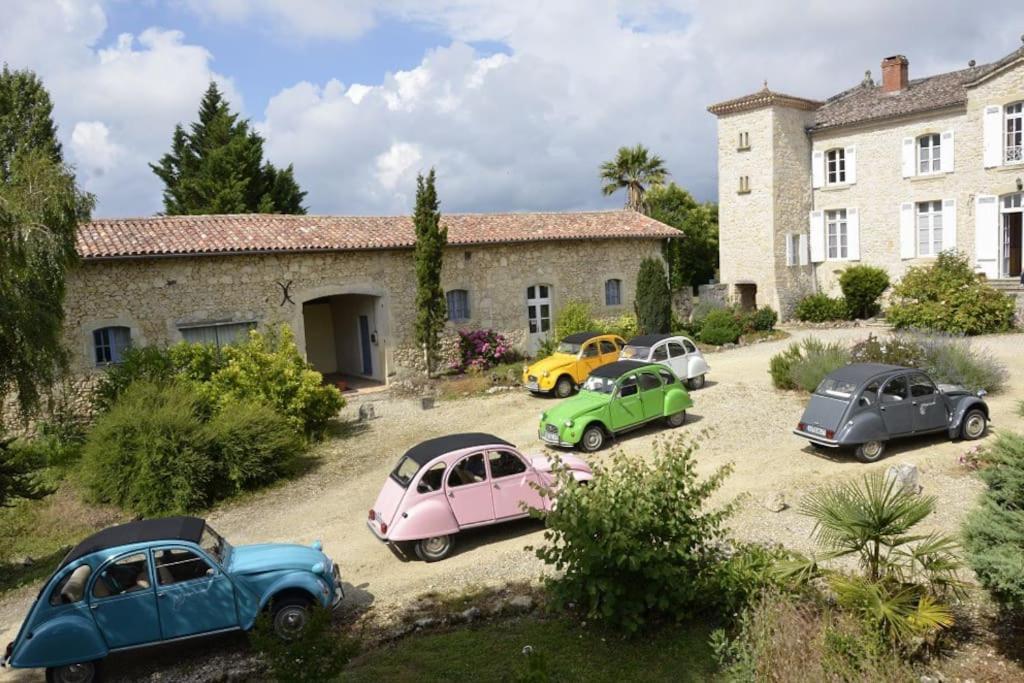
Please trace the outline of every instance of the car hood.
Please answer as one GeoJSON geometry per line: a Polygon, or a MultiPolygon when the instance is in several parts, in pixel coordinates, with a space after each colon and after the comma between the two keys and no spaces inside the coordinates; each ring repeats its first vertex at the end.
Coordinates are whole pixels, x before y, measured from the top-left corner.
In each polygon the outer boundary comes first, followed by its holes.
{"type": "Polygon", "coordinates": [[[544,418],[547,422],[561,426],[567,420],[574,420],[586,414],[599,409],[607,405],[610,399],[609,395],[591,391],[582,390],[575,396],[565,400],[553,408],[545,411],[544,418]]]}
{"type": "Polygon", "coordinates": [[[560,353],[556,353],[538,361],[529,366],[527,372],[532,375],[539,377],[546,371],[550,373],[569,366],[576,362],[576,357],[572,355],[560,353]]]}
{"type": "Polygon", "coordinates": [[[828,397],[818,394],[813,394],[800,420],[803,423],[816,426],[836,432],[849,405],[849,400],[828,397]]]}
{"type": "Polygon", "coordinates": [[[939,384],[938,387],[942,393],[949,397],[955,398],[970,395],[976,395],[976,393],[960,385],[944,384],[939,384]]]}
{"type": "Polygon", "coordinates": [[[232,574],[256,574],[276,571],[300,569],[309,571],[314,565],[321,563],[326,567],[331,560],[322,552],[312,547],[295,544],[255,544],[236,547],[232,550],[228,571],[232,574]]]}
{"type": "MultiPolygon", "coordinates": [[[[578,456],[569,453],[560,455],[561,461],[566,468],[570,470],[584,472],[592,474],[592,470],[588,463],[578,456]]],[[[549,474],[552,469],[553,459],[547,456],[541,455],[535,455],[530,457],[531,463],[535,470],[542,473],[549,474]]]]}

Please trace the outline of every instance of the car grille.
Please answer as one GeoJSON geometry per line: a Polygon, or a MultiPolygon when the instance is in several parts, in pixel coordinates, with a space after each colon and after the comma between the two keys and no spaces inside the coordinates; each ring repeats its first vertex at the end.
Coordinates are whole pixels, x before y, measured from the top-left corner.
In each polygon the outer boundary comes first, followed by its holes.
{"type": "Polygon", "coordinates": [[[533,375],[528,375],[528,379],[527,377],[528,382],[533,383],[537,382],[537,377],[533,375]]]}
{"type": "Polygon", "coordinates": [[[550,424],[546,424],[545,429],[546,433],[554,435],[558,435],[558,429],[556,425],[550,424]]]}

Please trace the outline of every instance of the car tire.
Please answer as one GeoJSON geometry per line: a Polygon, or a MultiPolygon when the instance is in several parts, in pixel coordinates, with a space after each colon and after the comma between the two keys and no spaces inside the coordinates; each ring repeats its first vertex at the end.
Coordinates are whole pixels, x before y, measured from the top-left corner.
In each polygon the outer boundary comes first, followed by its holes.
{"type": "Polygon", "coordinates": [[[686,411],[684,410],[670,415],[666,417],[667,425],[671,428],[677,428],[683,425],[686,420],[686,411]]]}
{"type": "Polygon", "coordinates": [[[47,668],[45,675],[47,683],[93,683],[100,680],[100,661],[93,661],[67,665],[59,667],[55,667],[47,668]]]}
{"type": "Polygon", "coordinates": [[[603,447],[606,436],[603,428],[597,424],[592,424],[584,430],[578,445],[580,449],[585,452],[594,452],[599,450],[603,447]]]}
{"type": "Polygon", "coordinates": [[[881,441],[869,441],[857,446],[855,452],[856,458],[862,462],[869,463],[876,462],[882,458],[885,452],[885,442],[881,441]]]}
{"type": "Polygon", "coordinates": [[[687,382],[687,387],[691,390],[695,390],[700,389],[704,387],[706,382],[706,378],[704,374],[702,374],[696,377],[690,378],[687,382]]]}
{"type": "Polygon", "coordinates": [[[300,639],[308,624],[312,603],[309,598],[294,596],[296,597],[286,597],[274,601],[271,614],[271,620],[275,634],[281,641],[290,642],[300,639]]]}
{"type": "Polygon", "coordinates": [[[975,440],[981,438],[985,433],[987,429],[987,418],[983,410],[977,409],[972,409],[967,412],[962,421],[961,426],[961,437],[966,440],[975,440]]]}
{"type": "Polygon", "coordinates": [[[443,560],[451,554],[454,544],[452,535],[442,535],[440,536],[417,540],[414,546],[414,550],[417,556],[421,560],[428,563],[443,560]]]}
{"type": "Polygon", "coordinates": [[[564,399],[571,395],[574,389],[574,384],[571,378],[566,375],[562,375],[557,381],[554,388],[554,393],[556,397],[564,399]]]}

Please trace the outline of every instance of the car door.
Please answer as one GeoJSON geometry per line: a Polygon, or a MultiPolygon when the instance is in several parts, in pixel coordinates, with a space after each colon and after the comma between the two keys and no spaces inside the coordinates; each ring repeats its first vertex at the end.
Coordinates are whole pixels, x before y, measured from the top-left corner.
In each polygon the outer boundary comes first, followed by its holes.
{"type": "Polygon", "coordinates": [[[610,340],[602,340],[599,342],[600,350],[600,363],[603,365],[613,362],[618,359],[620,351],[620,347],[610,340]]]}
{"type": "Polygon", "coordinates": [[[536,474],[518,454],[508,450],[496,450],[487,452],[487,458],[492,487],[492,496],[495,520],[525,515],[526,511],[520,504],[524,503],[530,508],[544,509],[543,500],[540,494],[531,484],[540,484],[536,474]]]}
{"type": "Polygon", "coordinates": [[[153,550],[154,563],[157,582],[157,600],[163,637],[169,639],[237,627],[239,623],[235,600],[234,586],[221,569],[193,548],[179,546],[164,546],[153,550]]]}
{"type": "Polygon", "coordinates": [[[661,380],[655,372],[647,371],[639,371],[637,374],[642,408],[645,420],[650,420],[664,416],[664,388],[661,380]]]}
{"type": "Polygon", "coordinates": [[[663,364],[670,367],[667,343],[663,342],[658,344],[657,344],[652,348],[650,361],[663,364]]]}
{"type": "Polygon", "coordinates": [[[897,436],[911,433],[914,428],[914,412],[916,408],[912,403],[910,399],[907,377],[904,373],[890,379],[883,385],[879,395],[879,410],[889,436],[897,436]]]}
{"type": "Polygon", "coordinates": [[[89,605],[96,624],[110,649],[114,649],[161,641],[161,630],[148,552],[136,551],[116,558],[104,565],[96,575],[89,590],[89,605]]]}
{"type": "Polygon", "coordinates": [[[449,471],[445,485],[446,494],[453,513],[460,526],[478,524],[495,520],[491,486],[488,477],[483,453],[476,453],[460,459],[449,471]]]}
{"type": "Polygon", "coordinates": [[[914,432],[938,431],[948,426],[949,420],[946,404],[929,378],[922,373],[914,373],[909,376],[909,382],[911,402],[914,407],[914,432]]]}
{"type": "Polygon", "coordinates": [[[639,423],[644,420],[643,406],[641,401],[636,373],[635,372],[621,378],[609,404],[610,427],[613,431],[622,429],[639,423]]]}
{"type": "Polygon", "coordinates": [[[667,344],[669,359],[668,365],[677,376],[682,379],[688,379],[688,356],[684,346],[680,343],[676,341],[669,341],[667,344]]]}
{"type": "Polygon", "coordinates": [[[586,379],[592,371],[601,365],[601,355],[598,341],[593,340],[585,343],[581,349],[579,357],[579,375],[578,380],[581,382],[586,379]]]}

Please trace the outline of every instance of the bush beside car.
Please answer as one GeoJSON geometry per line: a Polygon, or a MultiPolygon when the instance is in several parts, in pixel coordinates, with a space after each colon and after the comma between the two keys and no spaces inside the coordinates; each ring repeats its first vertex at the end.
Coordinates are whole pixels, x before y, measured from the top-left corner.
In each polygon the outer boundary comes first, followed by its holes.
{"type": "Polygon", "coordinates": [[[812,393],[825,376],[850,362],[850,352],[840,343],[825,343],[815,337],[809,337],[798,343],[794,343],[770,359],[769,370],[774,386],[779,389],[800,389],[812,393]]]}

